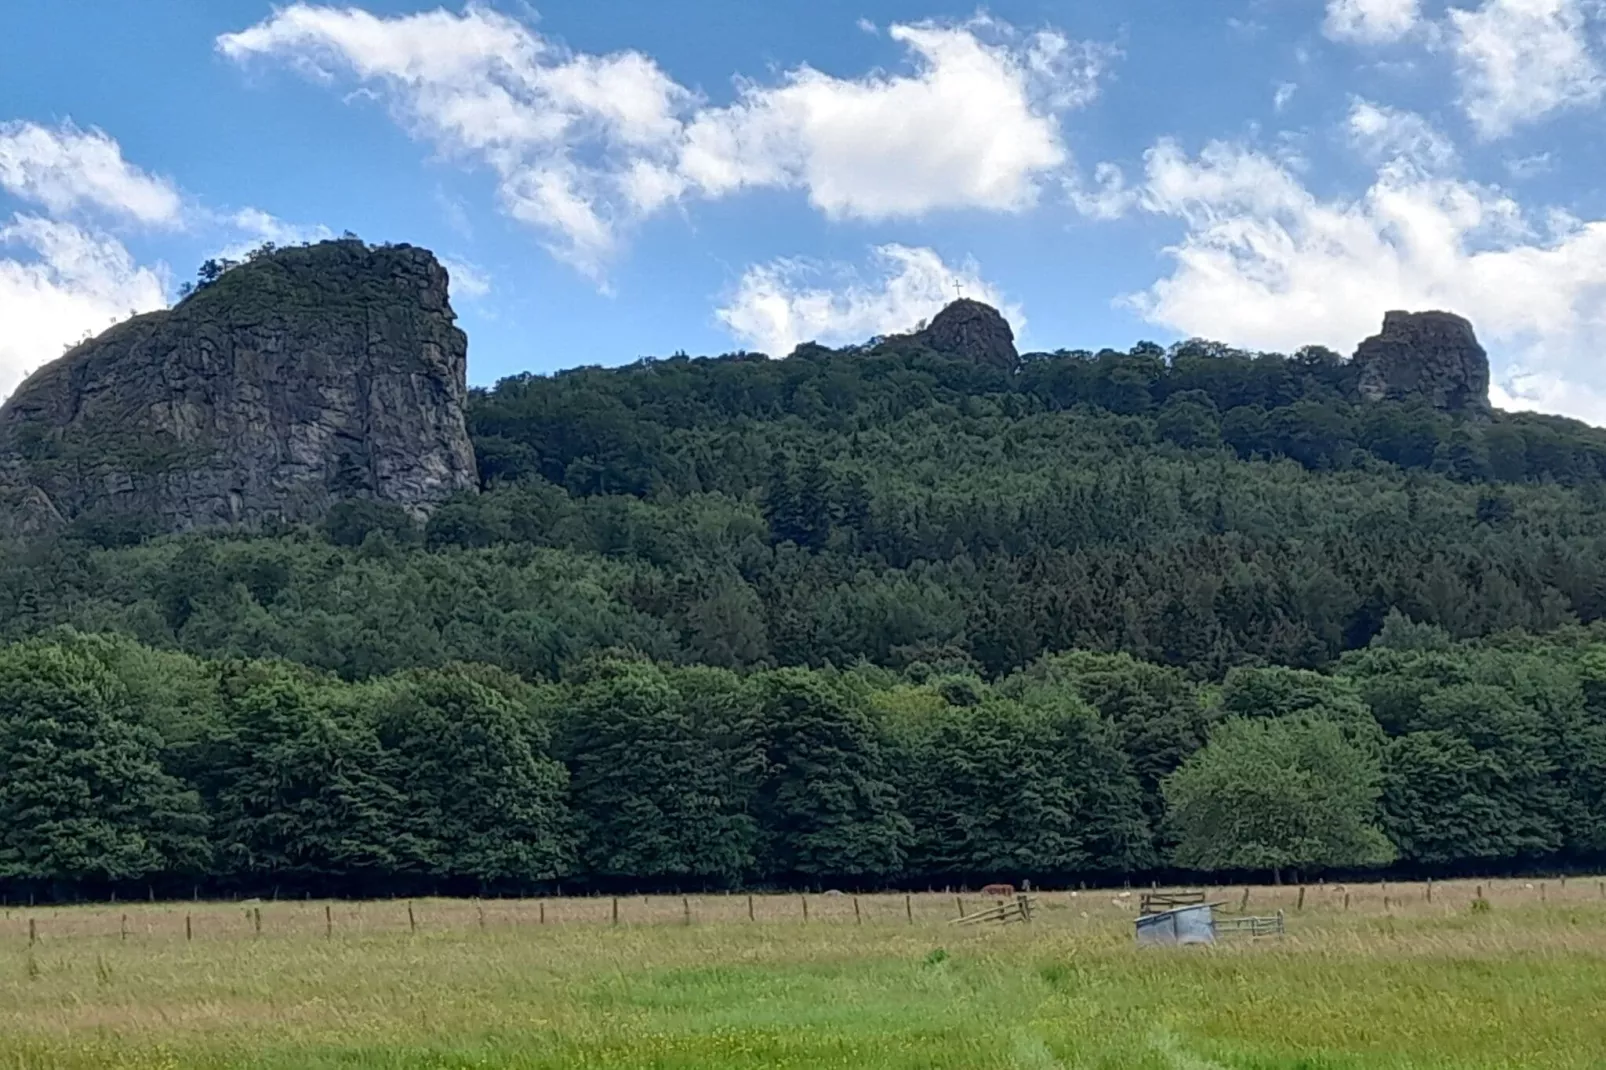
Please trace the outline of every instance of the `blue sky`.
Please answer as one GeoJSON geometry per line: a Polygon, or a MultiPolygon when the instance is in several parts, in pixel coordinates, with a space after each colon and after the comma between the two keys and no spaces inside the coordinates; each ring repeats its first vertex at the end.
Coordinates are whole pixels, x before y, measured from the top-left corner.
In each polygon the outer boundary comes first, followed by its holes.
{"type": "Polygon", "coordinates": [[[1120,346],[1199,335],[1256,349],[1323,343],[1348,354],[1388,308],[1447,307],[1472,317],[1494,360],[1496,404],[1556,411],[1606,424],[1606,261],[1605,14],[1598,0],[1130,0],[1125,4],[1040,0],[973,5],[879,0],[487,3],[440,7],[390,0],[345,7],[234,0],[9,0],[0,14],[0,390],[112,319],[169,302],[200,260],[220,252],[353,230],[368,239],[425,244],[448,260],[476,384],[520,371],[749,348],[782,355],[801,339],[840,343],[914,326],[959,289],[1005,307],[1027,348],[1120,346]]]}

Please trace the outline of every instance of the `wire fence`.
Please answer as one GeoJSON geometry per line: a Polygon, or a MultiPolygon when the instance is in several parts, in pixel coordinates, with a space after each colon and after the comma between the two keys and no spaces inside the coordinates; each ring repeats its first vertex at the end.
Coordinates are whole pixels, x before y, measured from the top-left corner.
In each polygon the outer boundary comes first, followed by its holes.
{"type": "MultiPolygon", "coordinates": [[[[915,893],[710,894],[677,896],[595,896],[528,899],[242,900],[0,908],[0,942],[36,944],[62,940],[183,941],[288,938],[355,939],[448,932],[498,931],[567,927],[754,925],[938,925],[1001,902],[1000,896],[964,891],[915,893]]],[[[1069,924],[1138,917],[1144,892],[1165,896],[1199,891],[1230,913],[1314,912],[1404,915],[1486,908],[1596,905],[1606,910],[1606,878],[1573,878],[1544,881],[1355,882],[1272,886],[1228,886],[1163,889],[1033,890],[1033,923],[1069,924]]]]}

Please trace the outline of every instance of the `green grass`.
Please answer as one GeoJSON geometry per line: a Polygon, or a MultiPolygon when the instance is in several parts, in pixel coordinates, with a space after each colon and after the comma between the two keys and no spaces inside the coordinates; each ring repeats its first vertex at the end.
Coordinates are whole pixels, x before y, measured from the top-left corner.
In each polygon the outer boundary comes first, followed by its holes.
{"type": "Polygon", "coordinates": [[[476,922],[474,906],[423,903],[416,935],[396,904],[369,905],[366,924],[338,913],[334,937],[325,937],[321,904],[270,921],[257,938],[240,907],[166,908],[136,914],[129,939],[118,936],[119,910],[36,912],[42,939],[29,949],[23,912],[13,911],[0,930],[0,1068],[475,1068],[840,1068],[898,1070],[1078,1067],[1291,1070],[1367,1068],[1606,1067],[1606,901],[1509,892],[1484,914],[1443,889],[1434,901],[1344,911],[1335,896],[1315,897],[1282,941],[1187,949],[1137,949],[1131,943],[1129,903],[1048,896],[1038,924],[991,931],[958,930],[941,920],[937,896],[907,921],[902,898],[881,900],[862,926],[840,912],[811,920],[712,920],[676,925],[680,900],[636,924],[476,922]],[[186,910],[202,922],[192,942],[182,936],[186,910]]]}

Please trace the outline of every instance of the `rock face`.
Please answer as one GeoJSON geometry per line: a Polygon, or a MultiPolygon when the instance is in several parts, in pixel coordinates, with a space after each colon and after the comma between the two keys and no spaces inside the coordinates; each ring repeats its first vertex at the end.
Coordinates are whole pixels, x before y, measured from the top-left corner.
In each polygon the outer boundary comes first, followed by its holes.
{"type": "Polygon", "coordinates": [[[1382,331],[1360,343],[1352,360],[1359,370],[1359,392],[1370,401],[1421,399],[1444,411],[1476,415],[1489,414],[1489,365],[1487,355],[1477,340],[1471,322],[1455,314],[1439,311],[1418,312],[1390,311],[1385,314],[1382,331]]]}
{"type": "Polygon", "coordinates": [[[418,515],[454,492],[476,487],[475,460],[465,424],[466,342],[448,302],[448,274],[429,251],[404,245],[373,248],[353,240],[280,250],[238,266],[174,307],[124,322],[32,374],[0,409],[0,531],[23,536],[81,516],[138,518],[159,530],[318,519],[340,499],[365,498],[395,503],[418,515]]]}
{"type": "Polygon", "coordinates": [[[947,305],[924,329],[913,336],[927,347],[938,352],[968,357],[982,363],[1011,370],[1019,361],[1011,327],[998,310],[982,302],[962,298],[947,305]]]}

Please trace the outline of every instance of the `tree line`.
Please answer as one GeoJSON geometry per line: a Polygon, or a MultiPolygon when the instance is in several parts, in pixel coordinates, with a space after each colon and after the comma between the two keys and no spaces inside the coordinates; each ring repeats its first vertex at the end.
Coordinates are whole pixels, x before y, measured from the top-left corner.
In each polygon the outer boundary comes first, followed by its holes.
{"type": "Polygon", "coordinates": [[[7,898],[208,893],[317,894],[905,886],[1027,879],[1046,884],[1181,871],[1254,875],[1351,871],[1378,866],[1433,873],[1586,866],[1606,859],[1606,635],[1593,629],[1456,644],[1441,630],[1394,615],[1365,650],[1346,655],[1330,674],[1278,667],[1232,669],[1218,685],[1116,653],[1062,652],[989,683],[960,663],[752,671],[663,664],[626,651],[589,656],[560,683],[532,683],[487,665],[462,663],[351,682],[283,661],[197,658],[115,637],[61,631],[0,649],[0,888],[7,898]]]}

